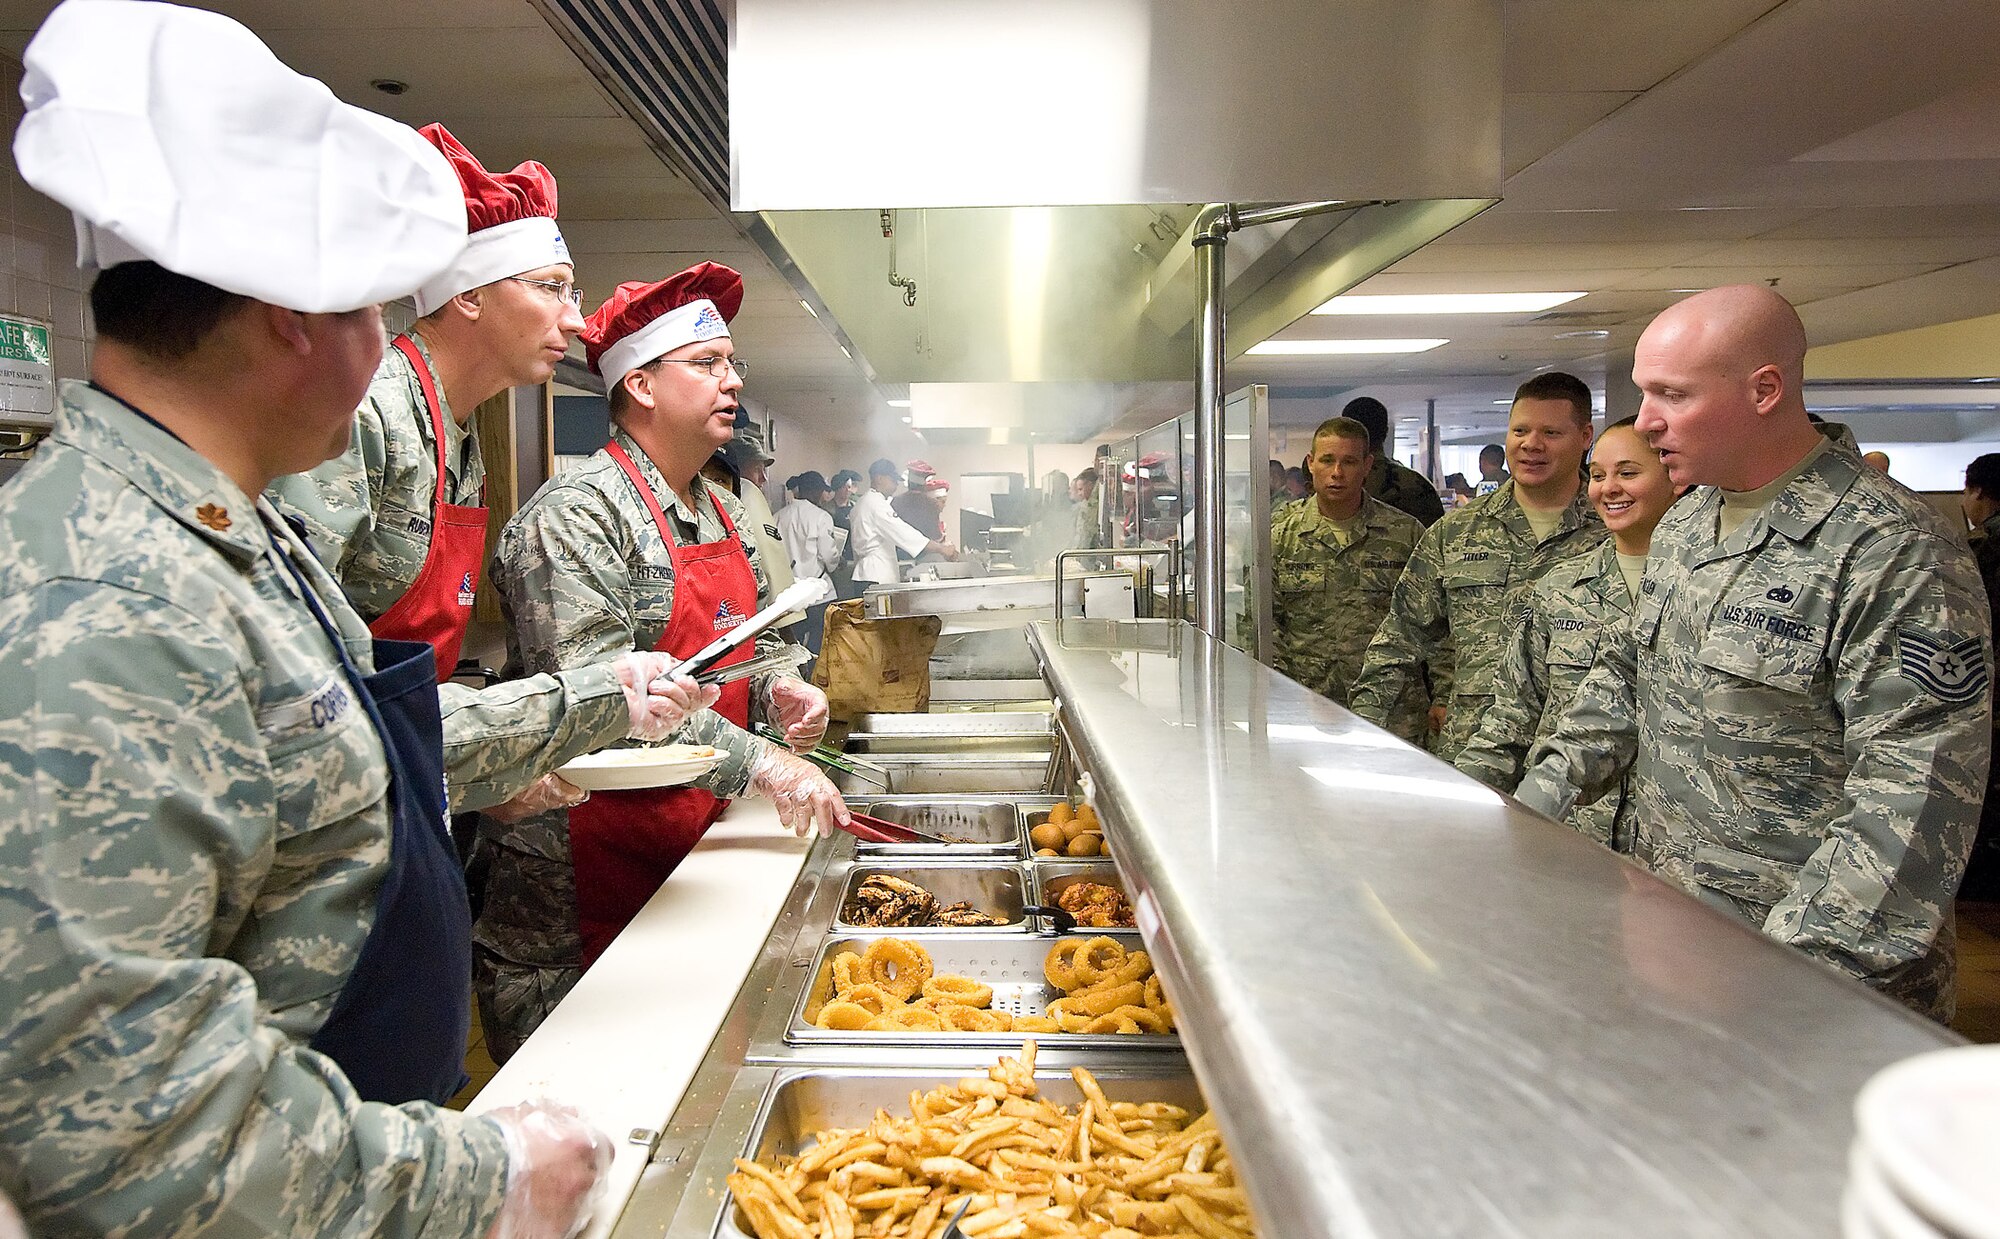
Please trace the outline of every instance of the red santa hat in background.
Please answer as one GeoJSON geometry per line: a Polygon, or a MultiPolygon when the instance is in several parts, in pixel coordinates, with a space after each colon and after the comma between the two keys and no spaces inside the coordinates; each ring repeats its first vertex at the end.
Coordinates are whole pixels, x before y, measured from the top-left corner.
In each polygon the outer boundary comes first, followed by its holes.
{"type": "Polygon", "coordinates": [[[442,125],[433,123],[418,132],[444,155],[458,176],[464,198],[468,238],[456,264],[415,292],[418,315],[430,314],[458,294],[510,276],[573,261],[557,226],[557,185],[552,173],[539,162],[525,161],[506,173],[491,173],[442,125]]]}
{"type": "Polygon", "coordinates": [[[583,337],[588,365],[605,380],[607,387],[615,387],[626,374],[690,343],[729,336],[729,324],[741,308],[744,286],[739,273],[723,264],[704,262],[658,282],[625,282],[587,319],[583,337]]]}

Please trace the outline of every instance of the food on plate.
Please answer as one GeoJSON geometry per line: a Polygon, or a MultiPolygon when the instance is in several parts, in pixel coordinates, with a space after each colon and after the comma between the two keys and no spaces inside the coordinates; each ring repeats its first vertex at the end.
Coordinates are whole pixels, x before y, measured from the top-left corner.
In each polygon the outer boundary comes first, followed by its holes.
{"type": "Polygon", "coordinates": [[[1037,1043],[1028,1040],[1019,1059],[1004,1056],[985,1074],[925,1093],[911,1092],[907,1119],[880,1110],[866,1128],[820,1130],[803,1153],[766,1162],[738,1159],[726,1182],[757,1239],[851,1239],[855,1236],[933,1236],[971,1198],[961,1229],[982,1239],[1056,1235],[1109,1239],[1178,1234],[1209,1239],[1254,1239],[1257,1229],[1212,1115],[1161,1102],[1113,1102],[1087,1068],[1070,1068],[1083,1100],[1073,1108],[1042,1099],[1034,1073],[1037,1043]]]}
{"type": "Polygon", "coordinates": [[[963,901],[943,906],[929,890],[907,880],[884,874],[873,874],[864,880],[841,915],[848,923],[875,928],[970,927],[999,927],[1005,923],[963,901]]]}
{"type": "Polygon", "coordinates": [[[1066,886],[1056,893],[1055,904],[1074,918],[1080,928],[1132,928],[1136,923],[1133,908],[1122,892],[1110,886],[1095,882],[1079,881],[1066,886]]]}
{"type": "Polygon", "coordinates": [[[1051,821],[1035,825],[1030,832],[1030,842],[1036,850],[1055,850],[1065,845],[1067,841],[1060,824],[1051,821]]]}

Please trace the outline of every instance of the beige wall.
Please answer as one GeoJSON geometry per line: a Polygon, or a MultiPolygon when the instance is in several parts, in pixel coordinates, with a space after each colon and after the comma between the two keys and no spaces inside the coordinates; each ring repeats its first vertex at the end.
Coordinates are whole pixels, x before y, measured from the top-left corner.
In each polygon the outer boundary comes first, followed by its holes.
{"type": "MultiPolygon", "coordinates": [[[[81,275],[75,265],[75,240],[69,212],[26,185],[9,155],[4,190],[0,192],[0,311],[50,322],[56,378],[79,379],[88,377],[88,347],[93,335],[81,275]]],[[[24,115],[18,94],[23,70],[16,59],[0,55],[0,127],[10,139],[24,115]]]]}
{"type": "Polygon", "coordinates": [[[1805,376],[1810,380],[1911,379],[1979,378],[2000,375],[2000,314],[1844,342],[1808,350],[1805,376]]]}

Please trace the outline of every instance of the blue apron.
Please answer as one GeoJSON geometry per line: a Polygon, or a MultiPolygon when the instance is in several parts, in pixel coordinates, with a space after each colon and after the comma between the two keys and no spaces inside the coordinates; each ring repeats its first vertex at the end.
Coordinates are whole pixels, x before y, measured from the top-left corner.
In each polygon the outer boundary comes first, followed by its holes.
{"type": "Polygon", "coordinates": [[[348,679],[381,738],[390,767],[393,818],[388,867],[377,895],[374,925],[328,1017],[309,1044],[338,1063],[363,1100],[396,1104],[419,1100],[443,1103],[464,1086],[463,1064],[470,1024],[471,918],[465,880],[449,836],[435,654],[426,642],[374,639],[375,674],[363,675],[302,575],[281,548],[276,548],[337,654],[348,679]]]}

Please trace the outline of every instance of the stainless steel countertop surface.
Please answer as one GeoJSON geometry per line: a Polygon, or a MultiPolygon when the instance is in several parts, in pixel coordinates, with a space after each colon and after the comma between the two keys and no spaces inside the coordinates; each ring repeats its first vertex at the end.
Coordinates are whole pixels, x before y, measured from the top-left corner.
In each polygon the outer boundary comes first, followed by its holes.
{"type": "Polygon", "coordinates": [[[1189,1052],[1269,1236],[1835,1236],[1855,1092],[1882,1065],[1959,1039],[1702,905],[1571,831],[1500,796],[1183,623],[1066,620],[1030,630],[1176,1010],[1189,1052]]]}

